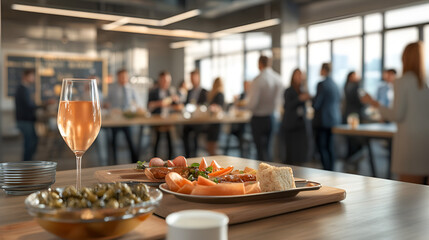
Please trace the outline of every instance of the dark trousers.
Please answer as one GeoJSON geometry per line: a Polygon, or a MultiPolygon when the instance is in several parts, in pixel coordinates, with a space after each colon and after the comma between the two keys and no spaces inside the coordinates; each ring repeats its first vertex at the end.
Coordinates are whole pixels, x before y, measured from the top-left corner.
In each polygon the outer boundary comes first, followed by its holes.
{"type": "Polygon", "coordinates": [[[326,170],[334,170],[335,160],[334,144],[333,139],[333,135],[331,129],[332,128],[315,128],[315,132],[316,144],[319,152],[323,167],[326,170]]]}
{"type": "Polygon", "coordinates": [[[273,124],[273,116],[253,116],[251,120],[251,124],[253,139],[257,149],[258,160],[265,161],[271,161],[270,141],[271,137],[272,130],[273,124]]]}
{"type": "Polygon", "coordinates": [[[199,130],[198,126],[192,125],[185,125],[183,128],[183,141],[185,152],[185,156],[188,157],[196,157],[198,148],[198,140],[199,130]]]}
{"type": "Polygon", "coordinates": [[[22,158],[23,161],[31,161],[37,149],[38,139],[35,129],[35,123],[32,121],[18,121],[17,124],[18,129],[20,130],[23,136],[23,150],[24,150],[22,158]]]}
{"type": "Polygon", "coordinates": [[[117,151],[116,147],[117,147],[116,141],[117,143],[116,137],[117,139],[117,133],[119,132],[123,132],[125,136],[129,149],[131,157],[132,162],[135,163],[138,161],[138,157],[135,150],[131,136],[131,132],[130,127],[115,127],[110,129],[112,129],[112,138],[111,142],[113,153],[114,164],[117,164],[117,151]]]}
{"type": "Polygon", "coordinates": [[[306,128],[299,128],[292,130],[288,130],[284,132],[285,136],[284,135],[286,150],[286,158],[284,162],[288,164],[300,166],[308,160],[309,153],[308,155],[308,134],[306,128]]]}
{"type": "Polygon", "coordinates": [[[161,135],[165,135],[167,139],[168,149],[168,157],[169,159],[173,159],[173,150],[171,136],[169,130],[164,131],[160,131],[158,128],[155,128],[155,139],[154,148],[153,152],[155,157],[158,157],[158,148],[161,136],[161,135]]]}

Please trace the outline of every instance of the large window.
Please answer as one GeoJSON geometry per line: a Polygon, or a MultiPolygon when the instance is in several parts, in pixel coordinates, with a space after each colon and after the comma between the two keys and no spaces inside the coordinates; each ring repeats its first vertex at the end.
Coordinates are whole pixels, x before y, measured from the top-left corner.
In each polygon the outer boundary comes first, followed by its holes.
{"type": "Polygon", "coordinates": [[[337,40],[333,41],[333,62],[332,60],[333,70],[332,75],[333,79],[341,89],[342,89],[346,81],[347,74],[351,71],[355,71],[359,76],[361,75],[362,47],[361,38],[357,37],[353,37],[355,38],[350,38],[337,40]]]}
{"type": "Polygon", "coordinates": [[[428,82],[429,77],[429,25],[427,25],[424,27],[424,31],[425,47],[425,53],[426,59],[425,57],[426,77],[428,83],[429,81],[428,82]]]}
{"type": "MultiPolygon", "coordinates": [[[[211,90],[213,81],[217,77],[221,77],[223,81],[224,85],[224,89],[225,99],[226,102],[231,102],[234,96],[240,94],[243,89],[243,55],[242,53],[235,54],[222,56],[213,58],[213,73],[212,78],[204,86],[206,89],[211,90]]],[[[201,72],[203,76],[206,73],[201,72]]]]}
{"type": "Polygon", "coordinates": [[[414,6],[393,10],[385,12],[385,24],[387,28],[399,27],[404,26],[424,23],[429,22],[429,4],[422,4],[414,6]]]}
{"type": "Polygon", "coordinates": [[[362,33],[362,19],[359,17],[355,17],[351,18],[325,23],[313,25],[309,26],[308,33],[309,41],[315,41],[326,40],[336,38],[351,36],[357,35],[362,33]]]}
{"type": "Polygon", "coordinates": [[[299,46],[299,62],[298,66],[302,71],[306,71],[307,69],[307,64],[306,66],[307,58],[307,50],[305,46],[301,46],[300,48],[299,46]]]}
{"type": "Polygon", "coordinates": [[[383,26],[382,14],[378,13],[373,13],[375,14],[370,14],[365,16],[364,19],[364,24],[365,32],[369,33],[372,32],[377,32],[382,30],[383,26]]]}
{"type": "Polygon", "coordinates": [[[364,89],[371,95],[375,96],[378,87],[381,82],[382,76],[381,77],[382,67],[382,43],[381,34],[377,33],[373,33],[375,34],[370,34],[365,36],[365,51],[364,53],[365,57],[364,61],[365,67],[365,71],[363,76],[364,82],[364,89]]]}
{"type": "Polygon", "coordinates": [[[407,28],[396,30],[392,30],[385,33],[385,61],[384,68],[392,68],[396,69],[399,74],[401,74],[402,68],[402,64],[401,59],[402,53],[406,45],[410,43],[418,40],[418,30],[415,26],[411,28],[407,28]]]}
{"type": "Polygon", "coordinates": [[[320,73],[320,67],[323,62],[332,62],[333,68],[332,76],[334,80],[341,89],[344,85],[348,72],[355,71],[361,76],[364,90],[374,96],[382,80],[382,69],[394,68],[400,77],[402,73],[401,55],[406,45],[422,39],[426,44],[425,51],[427,79],[429,78],[429,3],[413,6],[374,13],[311,25],[297,29],[296,34],[298,39],[296,48],[297,54],[295,62],[282,58],[289,63],[284,63],[307,71],[309,93],[315,95],[317,83],[321,80],[320,73]]]}
{"type": "Polygon", "coordinates": [[[313,43],[309,44],[308,51],[309,51],[308,68],[308,86],[310,94],[314,95],[316,93],[316,89],[317,83],[321,80],[320,73],[321,65],[326,62],[330,62],[331,61],[330,52],[330,42],[321,42],[317,43],[313,43]]]}
{"type": "Polygon", "coordinates": [[[242,93],[244,80],[253,80],[259,73],[257,62],[260,55],[263,54],[271,58],[271,34],[254,32],[253,33],[239,34],[233,35],[218,39],[203,41],[185,48],[185,72],[187,73],[199,67],[201,79],[201,86],[207,90],[211,90],[214,79],[218,77],[223,78],[225,98],[225,102],[232,102],[235,95],[242,93]]]}

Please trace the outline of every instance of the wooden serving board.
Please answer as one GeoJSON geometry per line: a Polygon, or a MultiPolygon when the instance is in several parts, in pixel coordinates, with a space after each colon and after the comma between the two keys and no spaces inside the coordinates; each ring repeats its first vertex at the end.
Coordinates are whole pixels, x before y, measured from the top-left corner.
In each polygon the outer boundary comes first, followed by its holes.
{"type": "MultiPolygon", "coordinates": [[[[38,239],[51,240],[58,239],[60,238],[46,231],[38,225],[36,221],[32,220],[29,221],[6,225],[0,226],[0,239],[3,240],[33,239],[38,239]]],[[[166,237],[167,231],[167,226],[164,220],[158,217],[154,216],[150,216],[148,219],[141,223],[137,228],[130,232],[117,239],[137,240],[144,239],[162,239],[166,237]]]]}
{"type": "Polygon", "coordinates": [[[231,224],[241,223],[282,214],[295,211],[344,200],[346,196],[345,190],[337,188],[323,186],[319,190],[303,192],[300,192],[297,196],[288,198],[268,200],[226,204],[213,204],[197,203],[181,200],[170,194],[164,193],[163,199],[159,207],[156,209],[155,214],[164,218],[171,213],[178,211],[192,209],[201,209],[217,211],[228,215],[231,224]]]}

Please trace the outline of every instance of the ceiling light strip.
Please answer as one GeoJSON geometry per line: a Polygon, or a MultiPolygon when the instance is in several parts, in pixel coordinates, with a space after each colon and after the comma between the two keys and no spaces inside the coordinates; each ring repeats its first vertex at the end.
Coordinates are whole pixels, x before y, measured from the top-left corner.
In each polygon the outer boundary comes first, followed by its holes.
{"type": "Polygon", "coordinates": [[[125,24],[129,23],[129,18],[125,17],[123,18],[111,23],[102,25],[102,29],[105,30],[111,30],[116,28],[120,26],[127,25],[125,24]]]}
{"type": "Polygon", "coordinates": [[[164,19],[159,22],[161,22],[161,26],[164,26],[181,21],[200,15],[201,11],[199,9],[196,9],[180,14],[164,19]]]}
{"type": "Polygon", "coordinates": [[[190,40],[192,41],[186,41],[174,42],[170,44],[170,48],[174,49],[178,49],[187,47],[193,45],[197,43],[198,42],[194,41],[190,40]]]}
{"type": "Polygon", "coordinates": [[[211,37],[215,38],[218,38],[233,34],[251,31],[276,25],[280,24],[280,19],[276,18],[274,19],[265,20],[263,21],[249,24],[227,29],[212,33],[211,37]]]}
{"type": "Polygon", "coordinates": [[[73,10],[69,10],[56,8],[44,7],[28,5],[18,4],[12,4],[12,9],[14,10],[30,12],[46,14],[63,16],[83,18],[100,20],[113,21],[119,21],[124,18],[128,18],[128,23],[155,26],[164,26],[187,19],[200,15],[201,11],[197,9],[193,10],[183,13],[161,20],[140,18],[132,17],[128,17],[117,15],[106,14],[81,11],[73,10]]]}
{"type": "Polygon", "coordinates": [[[165,36],[175,37],[179,37],[197,39],[206,39],[210,37],[210,34],[207,33],[188,30],[170,30],[164,29],[150,28],[142,26],[121,26],[111,30],[112,31],[135,33],[136,33],[165,36]]]}

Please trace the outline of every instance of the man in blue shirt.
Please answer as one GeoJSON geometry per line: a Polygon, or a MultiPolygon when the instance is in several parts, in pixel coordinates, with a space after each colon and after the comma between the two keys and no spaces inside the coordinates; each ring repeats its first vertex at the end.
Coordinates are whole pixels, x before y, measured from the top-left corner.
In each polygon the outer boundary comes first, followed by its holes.
{"type": "Polygon", "coordinates": [[[331,70],[332,68],[330,63],[323,63],[321,70],[321,75],[325,79],[318,83],[316,96],[313,100],[314,115],[313,124],[315,132],[316,144],[319,151],[324,170],[334,170],[335,158],[335,154],[333,146],[333,142],[332,127],[341,123],[340,101],[341,102],[340,92],[337,86],[330,76],[331,70]]]}
{"type": "MultiPolygon", "coordinates": [[[[123,69],[117,72],[117,82],[112,84],[109,88],[109,92],[105,104],[106,108],[115,109],[119,109],[125,111],[131,108],[136,102],[136,94],[134,90],[128,83],[128,74],[127,70],[123,69]]],[[[136,153],[135,148],[131,136],[131,131],[130,127],[112,127],[112,142],[113,158],[116,165],[117,161],[116,140],[117,132],[124,132],[126,139],[130,152],[132,162],[134,163],[138,161],[138,157],[136,153]]]]}
{"type": "Polygon", "coordinates": [[[377,100],[381,105],[386,107],[390,107],[393,102],[393,86],[396,76],[397,73],[395,69],[388,69],[383,72],[383,81],[379,87],[377,93],[377,100]]]}

